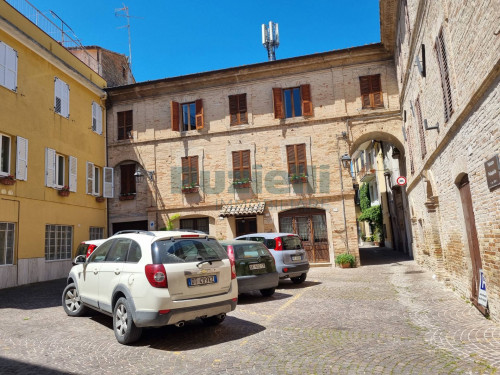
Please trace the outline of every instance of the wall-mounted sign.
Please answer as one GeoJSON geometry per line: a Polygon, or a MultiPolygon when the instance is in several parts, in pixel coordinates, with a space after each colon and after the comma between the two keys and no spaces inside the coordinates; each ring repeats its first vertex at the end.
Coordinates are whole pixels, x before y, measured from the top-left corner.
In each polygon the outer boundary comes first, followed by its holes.
{"type": "Polygon", "coordinates": [[[478,298],[478,303],[486,308],[488,303],[486,291],[486,284],[483,271],[481,268],[480,271],[479,291],[478,298]]]}
{"type": "Polygon", "coordinates": [[[500,186],[500,163],[498,154],[492,158],[485,162],[485,170],[488,187],[490,190],[498,186],[500,186]]]}
{"type": "Polygon", "coordinates": [[[397,184],[401,186],[402,186],[406,185],[407,181],[405,177],[403,176],[399,176],[396,180],[397,184]]]}

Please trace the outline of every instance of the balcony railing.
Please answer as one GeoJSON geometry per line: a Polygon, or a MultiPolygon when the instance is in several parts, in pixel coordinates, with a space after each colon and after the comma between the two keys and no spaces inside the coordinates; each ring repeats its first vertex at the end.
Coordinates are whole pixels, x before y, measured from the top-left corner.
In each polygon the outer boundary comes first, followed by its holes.
{"type": "Polygon", "coordinates": [[[55,23],[48,17],[40,11],[27,0],[5,0],[9,4],[49,36],[71,52],[90,68],[99,73],[99,62],[88,53],[70,27],[60,18],[53,11],[49,11],[51,16],[60,26],[55,23]]]}

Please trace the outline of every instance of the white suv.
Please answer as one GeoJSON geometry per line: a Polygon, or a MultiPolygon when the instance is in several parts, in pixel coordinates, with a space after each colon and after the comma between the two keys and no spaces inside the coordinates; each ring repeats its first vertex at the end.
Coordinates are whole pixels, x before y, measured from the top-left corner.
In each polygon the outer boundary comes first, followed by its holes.
{"type": "Polygon", "coordinates": [[[111,237],[94,251],[87,260],[81,255],[75,258],[62,298],[62,304],[66,313],[71,316],[82,316],[88,306],[113,317],[113,326],[116,338],[121,344],[128,344],[138,340],[144,327],[171,325],[183,326],[185,321],[201,318],[206,324],[213,325],[221,323],[225,319],[225,314],[235,309],[238,295],[237,283],[234,262],[229,259],[226,252],[214,237],[205,234],[169,231],[156,232],[134,231],[122,231],[111,237]]]}

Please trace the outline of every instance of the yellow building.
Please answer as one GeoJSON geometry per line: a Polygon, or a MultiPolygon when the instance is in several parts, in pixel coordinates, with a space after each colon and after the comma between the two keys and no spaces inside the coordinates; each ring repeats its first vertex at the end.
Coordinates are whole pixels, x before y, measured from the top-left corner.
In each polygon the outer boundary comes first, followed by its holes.
{"type": "MultiPolygon", "coordinates": [[[[112,195],[112,171],[106,168],[104,105],[106,81],[70,52],[67,44],[56,40],[4,1],[0,1],[0,212],[0,288],[63,277],[67,275],[77,245],[84,240],[103,237],[106,232],[106,201],[97,197],[112,195]]],[[[44,16],[37,12],[38,21],[44,16]]],[[[64,34],[65,42],[69,40],[64,34]]]]}

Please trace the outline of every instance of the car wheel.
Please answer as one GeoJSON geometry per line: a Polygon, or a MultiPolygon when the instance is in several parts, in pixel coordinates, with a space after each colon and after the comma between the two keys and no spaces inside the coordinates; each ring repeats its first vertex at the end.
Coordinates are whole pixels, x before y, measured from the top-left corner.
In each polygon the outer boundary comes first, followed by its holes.
{"type": "Polygon", "coordinates": [[[67,285],[63,292],[62,299],[62,304],[65,311],[67,315],[76,317],[81,316],[87,311],[86,305],[85,307],[81,301],[80,297],[76,284],[72,283],[67,285]]]}
{"type": "Polygon", "coordinates": [[[267,297],[272,296],[275,292],[275,288],[269,288],[267,289],[261,289],[260,292],[262,295],[262,296],[267,297]]]}
{"type": "Polygon", "coordinates": [[[306,279],[307,275],[308,274],[304,273],[297,277],[292,277],[291,280],[294,284],[299,284],[303,283],[306,279]]]}
{"type": "Polygon", "coordinates": [[[128,344],[132,343],[136,341],[140,338],[142,332],[142,328],[137,327],[133,321],[131,312],[130,303],[126,298],[122,297],[118,299],[118,300],[114,308],[113,315],[113,327],[116,339],[119,343],[124,344],[128,344]]]}
{"type": "Polygon", "coordinates": [[[205,325],[212,326],[218,325],[220,324],[225,320],[226,314],[220,314],[218,315],[205,318],[202,318],[202,320],[205,325]]]}

